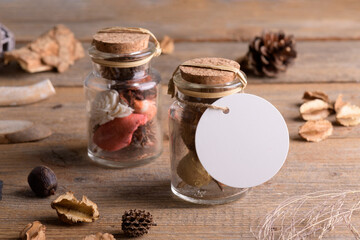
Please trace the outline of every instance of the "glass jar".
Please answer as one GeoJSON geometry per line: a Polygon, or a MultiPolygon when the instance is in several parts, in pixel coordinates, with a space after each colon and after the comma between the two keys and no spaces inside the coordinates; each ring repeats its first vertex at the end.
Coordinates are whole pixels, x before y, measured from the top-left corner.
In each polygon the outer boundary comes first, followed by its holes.
{"type": "Polygon", "coordinates": [[[86,105],[88,129],[88,155],[94,162],[111,167],[131,167],[147,163],[159,156],[162,151],[162,134],[160,126],[159,100],[160,94],[160,89],[159,84],[161,80],[159,74],[155,69],[151,68],[149,59],[153,56],[159,47],[150,41],[147,48],[140,51],[125,54],[113,53],[109,53],[100,51],[93,45],[89,50],[89,54],[93,62],[93,71],[85,78],[86,105]]]}
{"type": "Polygon", "coordinates": [[[176,72],[173,77],[173,82],[178,90],[176,94],[176,99],[171,106],[169,112],[169,120],[171,171],[171,188],[173,193],[177,196],[187,201],[202,204],[221,204],[238,199],[246,193],[249,189],[229,187],[217,181],[210,176],[204,168],[197,156],[195,144],[195,138],[196,128],[199,121],[207,106],[211,104],[223,96],[231,94],[235,94],[242,91],[242,84],[237,77],[231,82],[214,85],[200,84],[187,81],[181,76],[180,72],[176,72]],[[197,97],[191,96],[195,92],[197,97]],[[212,93],[210,98],[207,93],[212,93]],[[204,97],[198,97],[202,95],[203,93],[204,97]]]}

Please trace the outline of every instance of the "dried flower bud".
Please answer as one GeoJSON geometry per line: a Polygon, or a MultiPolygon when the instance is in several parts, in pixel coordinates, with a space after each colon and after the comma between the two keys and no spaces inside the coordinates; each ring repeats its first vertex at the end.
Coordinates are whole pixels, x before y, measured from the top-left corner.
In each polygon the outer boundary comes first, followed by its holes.
{"type": "Polygon", "coordinates": [[[323,92],[319,91],[306,91],[305,93],[304,91],[303,100],[306,102],[312,100],[319,99],[324,101],[325,102],[330,103],[330,99],[329,99],[328,95],[323,92]]]}
{"type": "Polygon", "coordinates": [[[72,192],[68,192],[60,196],[55,200],[51,203],[51,207],[56,210],[59,218],[62,221],[69,224],[72,224],[80,222],[93,222],[99,218],[99,214],[98,209],[96,204],[90,200],[85,196],[83,196],[82,200],[78,201],[75,197],[72,192]]]}
{"type": "Polygon", "coordinates": [[[340,108],[347,104],[349,103],[343,101],[343,95],[341,94],[339,94],[335,102],[334,109],[335,107],[335,112],[337,112],[341,109],[340,108]]]}
{"type": "Polygon", "coordinates": [[[161,47],[163,55],[164,54],[169,54],[173,53],[174,49],[174,40],[168,36],[164,36],[164,37],[160,43],[160,47],[161,47]]]}
{"type": "Polygon", "coordinates": [[[46,197],[52,195],[54,195],[57,188],[57,179],[55,173],[49,168],[45,166],[38,166],[33,169],[28,176],[28,181],[29,185],[34,193],[38,196],[41,197],[46,197]]]}
{"type": "Polygon", "coordinates": [[[115,240],[114,236],[112,234],[106,233],[102,234],[104,233],[97,233],[94,235],[89,235],[83,238],[83,240],[115,240]]]}
{"type": "Polygon", "coordinates": [[[300,106],[300,111],[301,115],[304,120],[320,120],[325,118],[330,115],[332,107],[330,104],[319,99],[315,99],[304,103],[300,106]]]}
{"type": "Polygon", "coordinates": [[[308,141],[315,142],[319,142],[325,139],[331,135],[333,131],[333,127],[331,123],[327,120],[318,120],[316,121],[309,121],[302,125],[299,130],[299,134],[300,136],[308,141]]]}
{"type": "Polygon", "coordinates": [[[180,178],[187,184],[191,186],[200,187],[206,185],[207,185],[211,182],[212,178],[211,177],[204,168],[200,162],[195,152],[190,151],[179,163],[177,169],[177,173],[180,178]]]}
{"type": "Polygon", "coordinates": [[[343,96],[341,93],[337,98],[335,102],[335,106],[334,106],[336,114],[336,119],[341,125],[346,126],[355,126],[359,124],[360,124],[360,107],[353,105],[348,102],[344,102],[343,100],[343,96]]]}
{"type": "Polygon", "coordinates": [[[339,123],[344,126],[355,126],[359,124],[360,124],[360,107],[356,106],[357,105],[346,104],[345,105],[341,107],[338,111],[336,115],[336,118],[339,123]]]}
{"type": "Polygon", "coordinates": [[[46,238],[45,233],[46,229],[47,228],[38,221],[34,221],[33,223],[29,223],[20,233],[20,235],[19,237],[23,240],[45,240],[46,238]]]}

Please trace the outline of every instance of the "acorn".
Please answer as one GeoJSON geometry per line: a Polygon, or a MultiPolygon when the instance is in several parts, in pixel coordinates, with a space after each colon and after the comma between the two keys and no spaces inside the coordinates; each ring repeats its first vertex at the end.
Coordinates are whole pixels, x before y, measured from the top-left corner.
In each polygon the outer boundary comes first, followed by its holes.
{"type": "Polygon", "coordinates": [[[54,195],[56,190],[57,190],[57,179],[55,173],[49,168],[45,166],[38,166],[33,169],[28,176],[28,181],[29,185],[34,193],[39,197],[47,197],[51,195],[54,195]]]}
{"type": "Polygon", "coordinates": [[[207,185],[212,181],[212,177],[209,175],[200,162],[195,152],[191,151],[179,162],[177,169],[177,173],[180,178],[187,184],[191,186],[197,187],[201,187],[207,185]]]}

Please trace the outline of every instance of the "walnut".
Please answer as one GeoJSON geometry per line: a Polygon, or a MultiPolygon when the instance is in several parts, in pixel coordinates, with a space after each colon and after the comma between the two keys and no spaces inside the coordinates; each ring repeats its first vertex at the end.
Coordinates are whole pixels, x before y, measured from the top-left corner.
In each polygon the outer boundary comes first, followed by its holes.
{"type": "Polygon", "coordinates": [[[331,123],[327,120],[318,120],[316,121],[308,121],[303,125],[301,126],[299,130],[299,134],[300,136],[308,141],[315,142],[319,142],[325,139],[331,135],[332,135],[333,131],[333,127],[331,123]]]}
{"type": "Polygon", "coordinates": [[[60,196],[55,200],[51,203],[51,207],[56,210],[59,218],[62,221],[69,224],[72,224],[80,222],[93,222],[99,218],[99,214],[98,209],[96,204],[90,200],[85,196],[83,196],[82,200],[78,201],[75,197],[72,192],[68,192],[60,196]]]}
{"type": "Polygon", "coordinates": [[[328,103],[324,101],[319,99],[315,99],[304,103],[300,106],[300,113],[303,119],[306,120],[319,120],[324,119],[328,116],[329,116],[333,107],[328,103]]]}
{"type": "Polygon", "coordinates": [[[323,92],[319,91],[306,91],[305,93],[304,91],[303,99],[305,102],[317,99],[323,100],[325,102],[330,103],[330,99],[329,99],[328,95],[323,92]]]}
{"type": "Polygon", "coordinates": [[[46,238],[45,233],[46,229],[47,228],[38,221],[34,221],[33,223],[29,223],[20,233],[19,237],[23,240],[45,240],[46,238]]]}
{"type": "Polygon", "coordinates": [[[113,235],[108,233],[104,233],[104,234],[99,232],[94,235],[89,235],[83,238],[83,240],[115,240],[114,236],[113,235]]]}

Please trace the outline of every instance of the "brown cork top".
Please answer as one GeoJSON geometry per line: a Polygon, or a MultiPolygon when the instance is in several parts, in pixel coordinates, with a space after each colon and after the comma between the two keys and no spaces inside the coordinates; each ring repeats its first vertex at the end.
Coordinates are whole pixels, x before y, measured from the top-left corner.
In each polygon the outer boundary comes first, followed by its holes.
{"type": "MultiPolygon", "coordinates": [[[[202,84],[212,85],[223,84],[234,81],[235,77],[235,73],[228,71],[203,68],[188,66],[181,66],[179,67],[181,74],[182,78],[189,82],[195,83],[202,84]]],[[[197,59],[188,60],[182,64],[206,64],[220,66],[225,66],[234,67],[238,69],[240,68],[240,65],[236,62],[232,60],[221,58],[195,58],[197,59]]]]}
{"type": "Polygon", "coordinates": [[[134,52],[140,51],[146,49],[148,46],[150,36],[148,34],[140,33],[113,32],[107,33],[109,32],[99,32],[93,36],[93,44],[96,48],[98,50],[102,52],[112,53],[117,54],[128,54],[134,52]]]}

